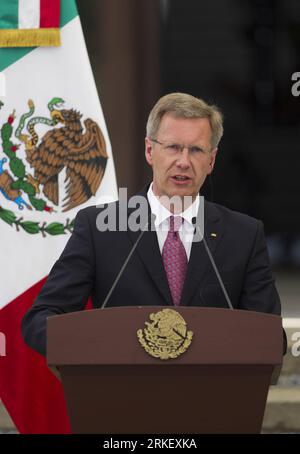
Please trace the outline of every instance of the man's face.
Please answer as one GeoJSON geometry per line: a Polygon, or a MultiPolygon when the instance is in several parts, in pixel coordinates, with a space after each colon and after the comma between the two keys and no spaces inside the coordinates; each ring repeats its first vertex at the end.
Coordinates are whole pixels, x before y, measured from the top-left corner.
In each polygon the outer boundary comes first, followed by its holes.
{"type": "Polygon", "coordinates": [[[158,140],[163,145],[158,144],[147,138],[145,142],[145,153],[147,162],[151,165],[153,172],[153,191],[158,197],[165,196],[171,197],[176,196],[189,196],[196,197],[207,176],[212,172],[216,157],[217,149],[211,150],[211,128],[208,118],[193,118],[189,119],[176,117],[166,113],[163,117],[156,137],[150,138],[158,140]],[[181,145],[186,147],[184,149],[177,147],[174,145],[181,145]]]}

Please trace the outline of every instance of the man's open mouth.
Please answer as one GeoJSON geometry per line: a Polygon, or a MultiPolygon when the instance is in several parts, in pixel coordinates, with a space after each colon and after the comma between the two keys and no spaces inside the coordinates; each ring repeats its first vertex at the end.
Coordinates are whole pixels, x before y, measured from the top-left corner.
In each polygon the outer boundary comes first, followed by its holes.
{"type": "Polygon", "coordinates": [[[185,182],[190,180],[190,178],[186,176],[182,175],[174,175],[176,176],[172,176],[172,179],[179,182],[185,182]]]}

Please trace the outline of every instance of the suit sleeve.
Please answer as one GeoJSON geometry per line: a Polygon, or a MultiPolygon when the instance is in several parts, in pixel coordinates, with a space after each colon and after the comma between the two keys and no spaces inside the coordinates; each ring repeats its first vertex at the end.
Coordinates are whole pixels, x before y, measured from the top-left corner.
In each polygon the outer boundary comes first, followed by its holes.
{"type": "Polygon", "coordinates": [[[22,333],[25,341],[29,346],[43,355],[46,355],[46,324],[48,316],[67,313],[83,309],[92,290],[94,281],[95,265],[94,251],[92,245],[92,240],[91,231],[88,218],[85,211],[81,211],[76,216],[73,234],[69,240],[62,254],[51,270],[47,280],[32,307],[26,314],[22,322],[22,333]]]}
{"type": "Polygon", "coordinates": [[[265,239],[264,231],[262,222],[258,220],[256,234],[250,257],[247,266],[243,289],[240,302],[240,308],[249,310],[258,311],[280,315],[281,313],[281,306],[279,296],[274,284],[274,280],[272,276],[272,272],[265,239]]]}
{"type": "MultiPolygon", "coordinates": [[[[281,315],[281,305],[279,296],[273,278],[265,237],[263,225],[262,221],[257,221],[257,229],[251,255],[248,262],[244,283],[239,306],[239,309],[246,309],[248,310],[264,312],[277,315],[281,315]]],[[[286,352],[286,335],[283,329],[283,351],[286,352]]]]}

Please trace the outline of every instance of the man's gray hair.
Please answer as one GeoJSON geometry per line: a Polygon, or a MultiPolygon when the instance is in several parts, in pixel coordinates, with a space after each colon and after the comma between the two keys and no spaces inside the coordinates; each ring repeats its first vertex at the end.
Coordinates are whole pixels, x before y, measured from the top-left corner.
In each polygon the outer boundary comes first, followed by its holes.
{"type": "Polygon", "coordinates": [[[204,101],[191,95],[183,93],[171,93],[160,98],[151,111],[148,118],[146,129],[147,138],[156,138],[163,116],[167,113],[179,118],[207,118],[210,123],[212,133],[211,138],[211,145],[213,149],[217,147],[223,135],[223,117],[219,109],[214,105],[209,105],[204,101]]]}

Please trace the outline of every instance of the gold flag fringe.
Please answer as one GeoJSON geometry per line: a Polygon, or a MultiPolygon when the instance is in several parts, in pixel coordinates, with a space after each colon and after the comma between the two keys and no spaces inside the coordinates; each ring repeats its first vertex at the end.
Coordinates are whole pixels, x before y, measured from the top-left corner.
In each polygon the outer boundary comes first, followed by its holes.
{"type": "Polygon", "coordinates": [[[0,47],[20,47],[57,46],[61,45],[60,33],[60,29],[56,28],[41,28],[37,29],[0,29],[0,47]]]}

